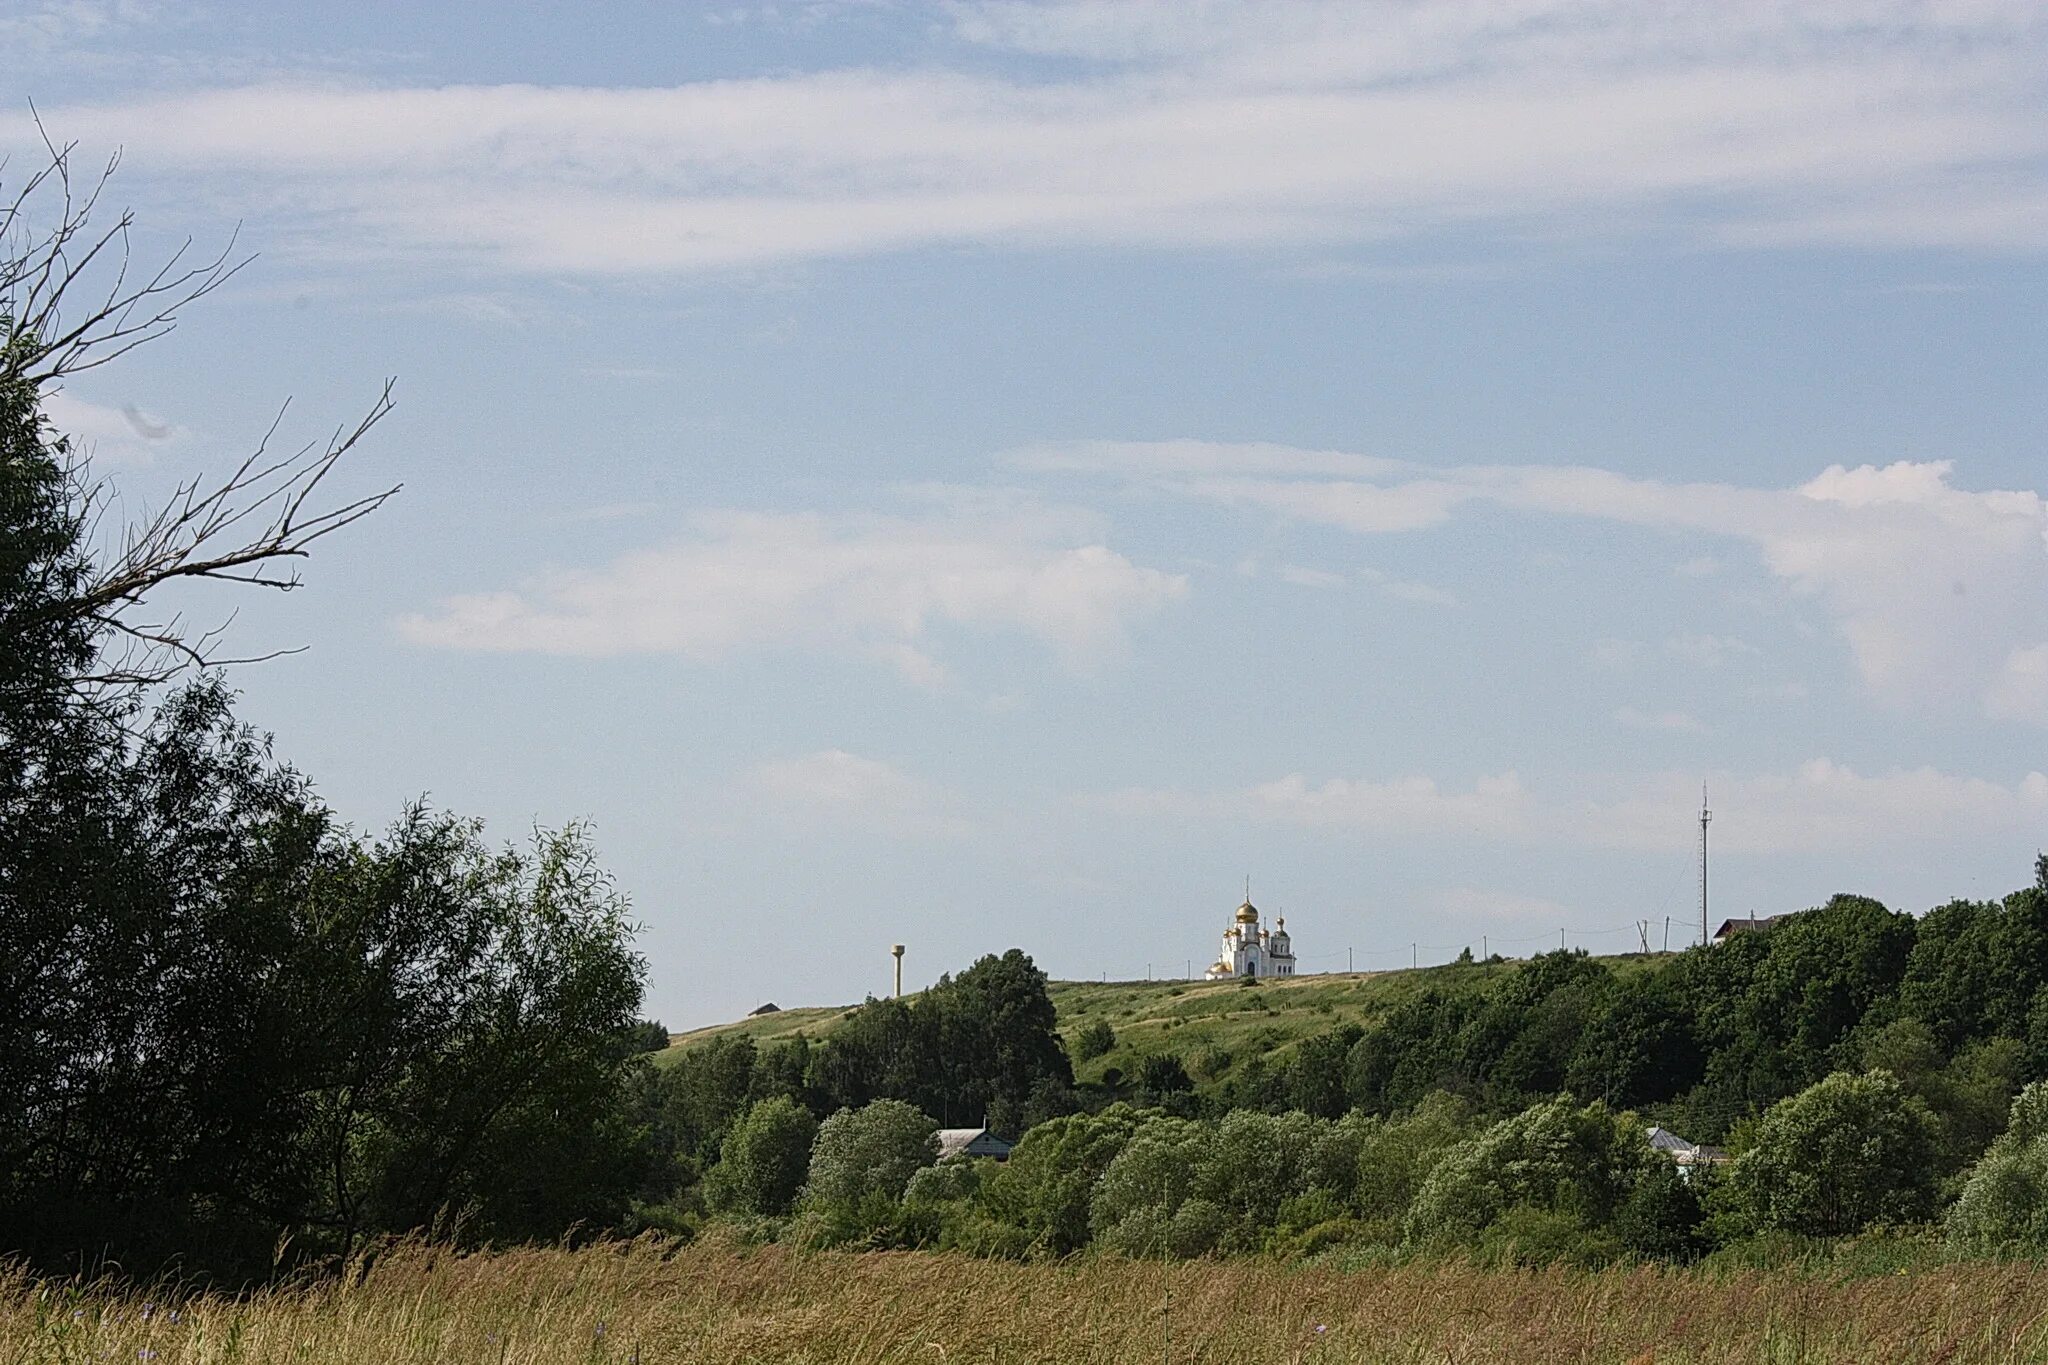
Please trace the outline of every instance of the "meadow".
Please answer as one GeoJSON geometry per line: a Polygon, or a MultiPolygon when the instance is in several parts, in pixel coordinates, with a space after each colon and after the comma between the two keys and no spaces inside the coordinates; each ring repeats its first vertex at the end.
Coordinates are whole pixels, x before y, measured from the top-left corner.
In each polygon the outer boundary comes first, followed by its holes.
{"type": "Polygon", "coordinates": [[[347,1275],[231,1296],[164,1289],[104,1289],[0,1272],[0,1360],[28,1362],[380,1362],[389,1365],[729,1365],[772,1363],[1135,1362],[1673,1362],[1931,1362],[1964,1365],[2048,1360],[2048,1266],[1977,1263],[1848,1276],[1822,1271],[1486,1269],[1454,1263],[1339,1270],[1250,1260],[1155,1263],[1096,1257],[1024,1265],[932,1253],[839,1254],[709,1241],[683,1246],[646,1239],[573,1250],[542,1248],[462,1255],[408,1244],[347,1275]]]}
{"type": "MultiPolygon", "coordinates": [[[[1078,1032],[1097,1020],[1111,1025],[1117,1044],[1109,1052],[1075,1064],[1076,1080],[1097,1083],[1109,1069],[1128,1073],[1146,1054],[1169,1052],[1194,1060],[1206,1054],[1227,1059],[1203,1080],[1219,1081],[1254,1058],[1279,1066],[1298,1041],[1345,1023],[1372,1025],[1398,1006],[1430,990],[1476,989],[1511,976],[1523,963],[1509,960],[1378,971],[1323,973],[1263,981],[1254,989],[1239,981],[1050,981],[1046,988],[1058,1015],[1058,1032],[1070,1048],[1078,1032]]],[[[801,1006],[675,1034],[667,1051],[655,1055],[656,1065],[672,1065],[689,1049],[715,1039],[746,1038],[762,1046],[804,1035],[813,1040],[828,1038],[848,1018],[855,1006],[801,1006]]],[[[1668,960],[1670,954],[1629,954],[1597,958],[1619,978],[1668,960]]]]}

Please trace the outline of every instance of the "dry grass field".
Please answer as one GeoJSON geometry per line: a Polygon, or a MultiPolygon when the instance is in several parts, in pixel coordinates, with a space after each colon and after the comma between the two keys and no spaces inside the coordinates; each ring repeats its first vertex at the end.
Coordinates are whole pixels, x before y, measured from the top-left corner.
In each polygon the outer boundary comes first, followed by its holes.
{"type": "Polygon", "coordinates": [[[0,1362],[136,1362],[140,1365],[196,1365],[200,1362],[389,1362],[393,1365],[737,1365],[741,1362],[1047,1362],[1729,1362],[1942,1362],[1947,1365],[2048,1360],[2048,1268],[1983,1264],[1850,1279],[1783,1272],[1721,1276],[1659,1270],[1502,1272],[1439,1265],[1342,1272],[1251,1262],[1156,1264],[1101,1259],[1027,1266],[930,1254],[815,1254],[708,1244],[677,1248],[642,1243],[577,1251],[525,1250],[469,1257],[405,1248],[356,1277],[239,1297],[103,1291],[0,1274],[0,1362]]]}

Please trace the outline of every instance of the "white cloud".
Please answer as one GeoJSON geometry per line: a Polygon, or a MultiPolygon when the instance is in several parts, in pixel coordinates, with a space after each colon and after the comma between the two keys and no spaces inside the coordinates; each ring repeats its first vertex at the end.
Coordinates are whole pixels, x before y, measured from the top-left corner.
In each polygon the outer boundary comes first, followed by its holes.
{"type": "Polygon", "coordinates": [[[999,457],[999,463],[1026,471],[1100,473],[1127,476],[1196,476],[1205,474],[1370,477],[1407,474],[1413,468],[1408,462],[1345,452],[1308,450],[1272,443],[1231,443],[1183,439],[1155,441],[1086,440],[1042,443],[1012,450],[999,457]]]}
{"type": "MultiPolygon", "coordinates": [[[[948,68],[926,48],[919,61],[632,89],[511,85],[418,88],[270,83],[45,109],[49,125],[190,182],[209,176],[312,227],[336,223],[330,247],[462,254],[517,271],[673,272],[961,243],[1111,243],[1174,247],[1369,243],[1482,223],[1513,239],[1659,229],[1706,242],[1815,241],[2038,250],[2048,215],[2040,102],[2048,23],[2032,0],[1982,0],[1942,6],[1875,0],[1817,7],[1744,0],[1704,8],[1613,0],[1477,0],[1473,3],[1075,4],[957,6],[962,33],[1003,53],[1061,52],[1098,64],[1066,75],[1005,76],[980,52],[948,68]]],[[[0,119],[0,143],[34,145],[25,115],[0,119]]]]}
{"type": "Polygon", "coordinates": [[[845,647],[885,658],[912,681],[934,685],[945,676],[932,652],[943,627],[1014,632],[1040,639],[1071,669],[1084,670],[1122,643],[1129,622],[1184,594],[1185,578],[1137,565],[1099,543],[1075,543],[1068,515],[1020,505],[1007,509],[939,506],[921,518],[720,512],[694,517],[689,533],[666,544],[625,554],[602,568],[549,573],[524,588],[452,597],[435,611],[403,617],[399,630],[417,643],[452,648],[596,656],[662,652],[712,660],[746,650],[783,647],[845,647]]]}
{"type": "Polygon", "coordinates": [[[808,824],[839,825],[868,829],[898,837],[962,837],[972,832],[972,823],[960,813],[958,798],[936,785],[911,775],[886,762],[835,748],[761,763],[742,776],[741,795],[775,816],[808,824]]]}
{"type": "Polygon", "coordinates": [[[1309,827],[1363,831],[1452,832],[1500,835],[1519,829],[1524,816],[1525,793],[1516,774],[1511,773],[1479,778],[1468,791],[1447,791],[1427,776],[1381,781],[1334,778],[1313,785],[1300,773],[1255,786],[1244,794],[1244,807],[1255,818],[1309,827]]]}
{"type": "Polygon", "coordinates": [[[1349,482],[1291,481],[1210,477],[1186,480],[1172,485],[1191,496],[1226,504],[1258,507],[1292,518],[1366,534],[1419,530],[1444,524],[1456,507],[1476,496],[1471,490],[1440,480],[1418,479],[1391,485],[1349,482]]]}
{"type": "MultiPolygon", "coordinates": [[[[1756,488],[1710,483],[1675,484],[1586,467],[1510,465],[1437,468],[1410,464],[1370,482],[1313,477],[1234,477],[1226,461],[1241,446],[1217,445],[1203,458],[1177,441],[1174,465],[1204,468],[1197,478],[1157,472],[1137,475],[1148,488],[1228,505],[1251,505],[1303,522],[1371,534],[1422,530],[1443,524],[1461,507],[1480,503],[1528,513],[1603,520],[1747,543],[1782,585],[1826,609],[1871,694],[1888,703],[1972,710],[1998,718],[2048,723],[2048,709],[2036,697],[2034,648],[2048,637],[2048,501],[2036,491],[1972,491],[1955,486],[1950,462],[1897,462],[1888,466],[1830,467],[1796,488],[1756,488]]],[[[1676,656],[1709,667],[1758,651],[1738,638],[1687,631],[1666,646],[1676,656]]],[[[1613,667],[1633,660],[1634,646],[1605,640],[1595,648],[1596,661],[1613,667]]],[[[1257,447],[1259,470],[1270,471],[1285,462],[1271,447],[1257,447]]],[[[1332,463],[1330,452],[1312,452],[1314,463],[1332,463]]],[[[1150,468],[1135,454],[1128,466],[1150,468]]]]}
{"type": "Polygon", "coordinates": [[[1634,707],[1621,707],[1614,714],[1614,720],[1625,728],[1637,730],[1683,733],[1699,732],[1705,728],[1696,718],[1682,711],[1647,712],[1634,707]]]}

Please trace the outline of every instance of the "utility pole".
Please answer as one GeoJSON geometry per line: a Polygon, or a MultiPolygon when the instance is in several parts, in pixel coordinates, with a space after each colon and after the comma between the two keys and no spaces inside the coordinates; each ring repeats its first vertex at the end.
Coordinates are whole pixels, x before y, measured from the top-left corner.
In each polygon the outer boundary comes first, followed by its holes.
{"type": "Polygon", "coordinates": [[[1561,927],[1560,932],[1560,951],[1566,950],[1566,930],[1561,927]]]}
{"type": "Polygon", "coordinates": [[[1347,945],[1347,973],[1352,973],[1355,969],[1353,963],[1353,948],[1347,945]]]}
{"type": "Polygon", "coordinates": [[[894,962],[894,988],[892,998],[900,998],[902,991],[902,961],[906,947],[901,943],[892,945],[891,951],[894,962]]]}
{"type": "Polygon", "coordinates": [[[1700,896],[1701,920],[1700,943],[1703,948],[1709,944],[1708,895],[1708,828],[1712,818],[1707,799],[1707,787],[1703,782],[1702,793],[1702,805],[1699,818],[1700,824],[1700,896]]]}
{"type": "Polygon", "coordinates": [[[1411,943],[1411,968],[1419,967],[1419,947],[1416,943],[1411,943]]]}
{"type": "Polygon", "coordinates": [[[1663,942],[1663,951],[1669,952],[1669,941],[1671,925],[1671,918],[1668,914],[1665,919],[1663,942]]]}
{"type": "Polygon", "coordinates": [[[1482,934],[1482,949],[1481,960],[1484,961],[1490,959],[1489,944],[1489,939],[1486,934],[1482,934]]]}

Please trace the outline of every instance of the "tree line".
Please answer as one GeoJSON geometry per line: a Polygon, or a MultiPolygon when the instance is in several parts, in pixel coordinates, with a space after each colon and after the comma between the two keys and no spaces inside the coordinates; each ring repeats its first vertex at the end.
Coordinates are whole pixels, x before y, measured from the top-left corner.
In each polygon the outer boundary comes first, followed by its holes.
{"type": "MultiPolygon", "coordinates": [[[[1850,896],[1716,946],[1659,959],[1602,961],[1562,950],[1462,984],[1458,970],[1368,1025],[1343,1025],[1197,1085],[1182,1058],[1161,1050],[1091,1086],[1051,1059],[1050,1000],[1021,1003],[1044,985],[1018,953],[983,960],[959,980],[1004,979],[1019,999],[980,1020],[991,1033],[1033,1020],[1006,1048],[1048,1062],[997,1091],[995,1111],[1015,1115],[1023,1139],[1006,1163],[935,1158],[933,1114],[962,1095],[885,1045],[910,1033],[922,1003],[871,1002],[819,1041],[713,1040],[686,1050],[646,1099],[691,1119],[672,1128],[683,1163],[663,1206],[666,1225],[690,1231],[715,1221],[812,1245],[955,1247],[990,1255],[1061,1255],[1092,1247],[1139,1255],[1475,1253],[1526,1260],[1693,1259],[1780,1239],[1836,1239],[1876,1228],[1915,1229],[1969,1251],[2048,1248],[2048,858],[2032,886],[1997,902],[1954,902],[1917,918],[1850,896]],[[1725,1149],[1725,1158],[1682,1168],[1646,1141],[1652,1122],[1725,1149]]],[[[1085,1060],[1115,1044],[1099,1019],[1076,1033],[1072,1051],[1085,1060]]],[[[932,1019],[953,1013],[948,981],[933,992],[932,1019]]]]}

